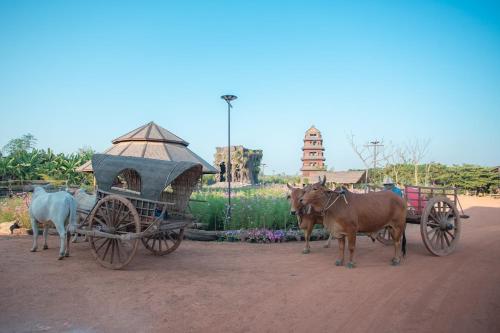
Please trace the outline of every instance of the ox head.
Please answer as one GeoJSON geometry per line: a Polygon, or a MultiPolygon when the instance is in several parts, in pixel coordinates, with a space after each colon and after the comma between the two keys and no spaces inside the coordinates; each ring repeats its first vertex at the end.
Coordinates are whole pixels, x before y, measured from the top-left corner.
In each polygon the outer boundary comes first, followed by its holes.
{"type": "Polygon", "coordinates": [[[324,208],[325,198],[326,193],[329,192],[328,188],[325,186],[326,182],[326,176],[319,182],[311,185],[307,188],[302,196],[299,200],[299,202],[302,206],[307,207],[307,213],[311,213],[311,209],[317,212],[321,212],[324,208]]]}
{"type": "Polygon", "coordinates": [[[46,193],[44,187],[40,186],[35,186],[33,189],[32,200],[39,196],[40,195],[46,193]]]}
{"type": "Polygon", "coordinates": [[[287,197],[291,204],[290,214],[297,216],[298,225],[300,229],[305,229],[309,227],[311,223],[315,223],[315,219],[311,214],[311,209],[305,206],[300,203],[300,199],[306,192],[311,185],[307,185],[302,188],[290,186],[288,183],[287,186],[290,191],[287,197]]]}
{"type": "Polygon", "coordinates": [[[300,203],[299,201],[305,192],[306,191],[302,188],[290,186],[287,182],[287,187],[290,191],[290,192],[287,196],[287,198],[290,202],[291,205],[290,212],[291,215],[300,215],[303,207],[300,203]]]}

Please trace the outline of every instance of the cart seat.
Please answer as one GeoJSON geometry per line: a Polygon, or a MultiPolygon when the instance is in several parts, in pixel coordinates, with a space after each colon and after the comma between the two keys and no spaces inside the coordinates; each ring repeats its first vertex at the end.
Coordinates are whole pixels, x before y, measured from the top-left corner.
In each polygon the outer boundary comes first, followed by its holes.
{"type": "Polygon", "coordinates": [[[425,194],[420,193],[419,189],[420,188],[412,187],[407,187],[406,190],[406,196],[408,207],[414,209],[416,213],[420,215],[424,209],[427,203],[428,199],[428,198],[425,194]]]}

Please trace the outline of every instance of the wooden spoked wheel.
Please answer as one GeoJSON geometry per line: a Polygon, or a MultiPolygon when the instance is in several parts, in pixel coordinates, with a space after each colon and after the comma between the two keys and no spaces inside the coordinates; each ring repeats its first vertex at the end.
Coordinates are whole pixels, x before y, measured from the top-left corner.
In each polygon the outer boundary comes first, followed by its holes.
{"type": "Polygon", "coordinates": [[[385,245],[394,245],[394,241],[389,227],[386,227],[378,232],[376,239],[381,243],[385,245]]]}
{"type": "MultiPolygon", "coordinates": [[[[139,216],[135,208],[129,200],[117,195],[109,195],[99,201],[92,211],[90,218],[90,230],[95,230],[112,235],[121,235],[129,233],[139,233],[141,228],[139,216]]],[[[90,236],[89,241],[92,254],[101,265],[107,268],[114,269],[121,269],[131,261],[137,250],[139,239],[127,240],[96,236],[90,236]]]]}
{"type": "Polygon", "coordinates": [[[457,208],[449,198],[445,197],[433,197],[428,202],[421,217],[420,229],[422,238],[425,246],[430,253],[437,256],[445,256],[453,252],[459,239],[461,227],[460,226],[460,216],[457,208]]]}
{"type": "Polygon", "coordinates": [[[179,246],[183,239],[184,232],[184,228],[179,228],[181,229],[176,229],[160,231],[150,236],[140,238],[144,246],[155,255],[162,256],[170,253],[176,250],[179,246]]]}

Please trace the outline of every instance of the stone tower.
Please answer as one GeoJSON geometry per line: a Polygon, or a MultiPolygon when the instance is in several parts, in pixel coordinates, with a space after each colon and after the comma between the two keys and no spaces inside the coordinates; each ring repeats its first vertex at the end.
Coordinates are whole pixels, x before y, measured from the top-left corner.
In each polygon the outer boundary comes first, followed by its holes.
{"type": "Polygon", "coordinates": [[[303,179],[309,179],[309,182],[316,181],[318,176],[322,174],[326,171],[325,164],[323,141],[321,134],[321,132],[313,126],[306,131],[304,138],[304,144],[302,148],[303,152],[302,161],[302,166],[301,170],[303,179]]]}

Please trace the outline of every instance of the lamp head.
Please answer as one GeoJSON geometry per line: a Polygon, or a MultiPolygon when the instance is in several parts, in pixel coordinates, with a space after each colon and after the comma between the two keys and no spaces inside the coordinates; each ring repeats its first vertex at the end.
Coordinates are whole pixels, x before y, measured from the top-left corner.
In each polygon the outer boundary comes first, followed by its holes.
{"type": "Polygon", "coordinates": [[[224,95],[220,97],[225,100],[225,101],[229,103],[230,102],[238,98],[236,97],[238,96],[232,95],[224,95]]]}

